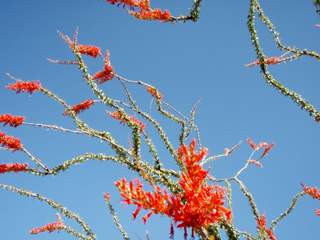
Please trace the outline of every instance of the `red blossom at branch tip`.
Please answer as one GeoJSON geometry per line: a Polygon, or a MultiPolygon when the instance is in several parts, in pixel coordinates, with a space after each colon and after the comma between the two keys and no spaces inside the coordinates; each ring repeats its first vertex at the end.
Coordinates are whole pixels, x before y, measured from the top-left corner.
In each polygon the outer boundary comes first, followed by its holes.
{"type": "Polygon", "coordinates": [[[260,159],[267,155],[270,151],[274,145],[275,144],[271,143],[263,146],[264,149],[260,157],[258,158],[260,159]]]}
{"type": "Polygon", "coordinates": [[[75,43],[77,40],[76,38],[73,42],[70,38],[70,37],[60,32],[59,33],[59,34],[64,41],[68,44],[72,50],[74,50],[76,46],[77,49],[76,49],[80,54],[90,56],[94,58],[101,55],[101,50],[99,47],[92,45],[75,44],[75,43]]]}
{"type": "Polygon", "coordinates": [[[247,142],[248,144],[253,150],[258,151],[259,150],[259,146],[257,146],[257,145],[251,138],[247,138],[247,142]]]}
{"type": "Polygon", "coordinates": [[[156,20],[166,22],[166,21],[170,21],[172,18],[171,13],[167,10],[155,9],[151,9],[149,10],[142,10],[138,12],[133,11],[129,11],[129,14],[137,18],[137,19],[146,20],[156,20]]]}
{"type": "Polygon", "coordinates": [[[148,93],[156,99],[160,101],[164,98],[163,97],[160,93],[155,87],[151,86],[147,86],[146,88],[148,93]]]}
{"type": "Polygon", "coordinates": [[[101,84],[112,79],[114,79],[113,78],[115,74],[113,69],[111,65],[110,59],[110,55],[109,51],[106,51],[104,62],[104,68],[103,70],[98,72],[93,76],[93,80],[94,80],[99,84],[101,84]]]}
{"type": "MultiPolygon", "coordinates": [[[[264,63],[268,65],[278,64],[286,60],[286,58],[284,58],[277,56],[272,56],[274,57],[269,57],[264,59],[264,63]]],[[[261,64],[260,60],[257,60],[255,61],[245,65],[247,67],[251,67],[256,66],[261,64]]]]}
{"type": "Polygon", "coordinates": [[[263,148],[263,152],[262,153],[258,159],[259,160],[267,155],[270,151],[274,145],[273,143],[261,142],[258,144],[255,143],[251,138],[247,138],[247,142],[250,147],[255,151],[257,151],[261,148],[263,148]]]}
{"type": "Polygon", "coordinates": [[[28,167],[28,164],[24,163],[26,164],[16,163],[9,163],[5,164],[0,164],[0,173],[15,172],[27,171],[28,167]]]}
{"type": "Polygon", "coordinates": [[[249,159],[247,162],[251,164],[255,165],[255,166],[260,168],[263,167],[262,163],[260,161],[252,159],[249,159]]]}
{"type": "Polygon", "coordinates": [[[6,86],[6,88],[12,90],[17,92],[15,93],[26,92],[27,92],[31,94],[34,92],[39,91],[41,88],[41,83],[38,81],[16,81],[16,83],[10,84],[6,86]]]}
{"type": "Polygon", "coordinates": [[[104,192],[104,197],[105,201],[109,202],[110,200],[110,195],[107,191],[105,194],[104,192]]]}
{"type": "MultiPolygon", "coordinates": [[[[76,112],[75,113],[75,114],[79,114],[79,113],[88,109],[94,104],[94,101],[92,99],[88,99],[78,104],[71,107],[72,111],[76,112]]],[[[67,110],[66,112],[65,110],[64,115],[68,115],[69,114],[67,110]]]]}
{"type": "Polygon", "coordinates": [[[64,229],[65,227],[64,223],[60,220],[62,219],[58,219],[56,222],[52,223],[50,223],[46,225],[39,227],[31,229],[30,234],[38,234],[44,232],[50,232],[50,233],[54,231],[58,231],[64,229]]]}
{"type": "Polygon", "coordinates": [[[12,127],[16,127],[22,124],[23,124],[24,120],[24,117],[22,116],[16,116],[9,114],[3,114],[1,115],[0,116],[0,122],[3,122],[5,127],[5,125],[8,125],[12,127]]]}
{"type": "Polygon", "coordinates": [[[6,135],[5,133],[1,132],[0,133],[0,144],[1,146],[13,151],[20,150],[22,149],[22,145],[19,139],[12,136],[6,135]]]}
{"type": "MultiPolygon", "coordinates": [[[[77,49],[78,50],[80,54],[90,56],[94,58],[101,55],[101,50],[100,48],[93,45],[85,45],[80,44],[76,45],[77,49]]],[[[70,48],[74,49],[75,45],[76,44],[71,44],[70,47],[70,48]]]]}
{"type": "Polygon", "coordinates": [[[120,111],[116,111],[114,112],[110,112],[109,115],[113,118],[120,121],[120,123],[125,124],[131,124],[137,126],[142,132],[145,128],[145,125],[139,120],[137,119],[133,116],[128,116],[128,120],[125,119],[125,114],[120,111]]]}
{"type": "Polygon", "coordinates": [[[306,184],[301,183],[302,188],[303,186],[303,191],[310,196],[315,199],[320,200],[320,190],[316,187],[312,187],[304,185],[306,184]]]}
{"type": "Polygon", "coordinates": [[[172,17],[171,13],[167,10],[156,9],[152,9],[150,4],[150,0],[107,0],[107,2],[113,5],[117,4],[129,7],[131,10],[128,11],[129,14],[139,19],[144,20],[156,20],[165,22],[169,21],[173,18],[172,17]]]}

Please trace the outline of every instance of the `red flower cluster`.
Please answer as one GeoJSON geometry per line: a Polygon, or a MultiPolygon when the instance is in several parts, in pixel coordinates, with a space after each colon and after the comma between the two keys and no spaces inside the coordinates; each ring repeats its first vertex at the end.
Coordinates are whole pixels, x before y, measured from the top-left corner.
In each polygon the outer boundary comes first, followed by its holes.
{"type": "Polygon", "coordinates": [[[25,92],[27,92],[31,94],[36,91],[39,91],[41,89],[41,85],[39,81],[16,81],[16,83],[10,84],[5,87],[11,90],[16,91],[16,93],[25,92]]]}
{"type": "Polygon", "coordinates": [[[129,14],[139,19],[146,20],[153,20],[166,21],[170,21],[172,18],[171,13],[167,10],[162,11],[161,9],[151,9],[147,11],[143,10],[142,10],[138,12],[133,11],[129,11],[129,14]]]}
{"type": "Polygon", "coordinates": [[[105,194],[104,192],[104,197],[105,201],[109,202],[111,197],[110,196],[110,195],[107,191],[105,194]]]}
{"type": "Polygon", "coordinates": [[[180,146],[178,150],[178,159],[181,161],[185,168],[179,181],[179,184],[184,192],[180,195],[174,197],[175,208],[179,209],[174,217],[175,222],[182,222],[177,226],[186,227],[199,228],[220,221],[224,218],[229,221],[232,218],[230,209],[225,208],[224,205],[225,189],[217,185],[213,186],[207,185],[206,178],[208,176],[208,172],[202,168],[200,164],[202,160],[207,154],[207,149],[203,148],[198,152],[195,151],[197,141],[193,140],[188,149],[186,145],[180,146]]]}
{"type": "Polygon", "coordinates": [[[158,100],[160,101],[164,98],[163,97],[160,93],[155,87],[151,86],[147,86],[146,90],[147,88],[147,90],[151,95],[152,96],[158,100]]]}
{"type": "Polygon", "coordinates": [[[301,184],[303,188],[303,191],[310,196],[315,199],[320,200],[320,190],[316,187],[312,187],[304,185],[306,184],[301,184]]]}
{"type": "Polygon", "coordinates": [[[259,151],[260,148],[263,148],[263,151],[259,158],[260,159],[266,156],[270,151],[274,145],[275,144],[265,142],[261,142],[257,145],[251,138],[248,138],[247,141],[248,144],[253,150],[258,151],[259,151]]]}
{"type": "MultiPolygon", "coordinates": [[[[76,114],[77,114],[90,108],[94,103],[95,102],[91,99],[88,99],[78,104],[71,107],[71,108],[75,113],[76,114]]],[[[68,115],[68,111],[66,111],[65,110],[64,115],[68,115]]]]}
{"type": "MultiPolygon", "coordinates": [[[[101,51],[100,48],[93,45],[87,45],[77,44],[76,46],[79,53],[81,54],[90,56],[95,58],[100,55],[101,55],[101,51]]],[[[70,39],[69,36],[66,35],[60,32],[59,33],[60,35],[67,44],[69,44],[70,48],[73,49],[75,48],[75,42],[70,39]]]]}
{"type": "Polygon", "coordinates": [[[209,224],[216,223],[224,219],[231,220],[231,211],[224,206],[225,190],[219,186],[208,186],[205,180],[209,173],[201,167],[200,163],[207,153],[207,149],[203,148],[197,153],[195,149],[196,142],[193,140],[189,148],[183,144],[178,150],[179,158],[185,168],[179,181],[181,191],[174,195],[161,190],[159,186],[154,187],[154,192],[148,192],[143,190],[142,183],[138,180],[127,182],[124,178],[114,183],[118,188],[123,199],[126,204],[132,204],[138,207],[133,213],[133,217],[136,218],[140,211],[144,209],[149,211],[143,218],[144,223],[148,220],[152,214],[162,214],[172,218],[174,222],[178,224],[177,228],[185,228],[189,227],[193,230],[208,226],[209,224]]]}
{"type": "Polygon", "coordinates": [[[113,118],[117,120],[121,120],[119,121],[124,124],[129,122],[134,125],[139,127],[139,128],[142,132],[145,128],[145,125],[140,121],[133,116],[129,116],[129,121],[127,121],[124,117],[123,113],[120,111],[114,111],[116,112],[112,112],[108,114],[113,118]]]}
{"type": "MultiPolygon", "coordinates": [[[[274,57],[269,57],[265,59],[265,64],[270,65],[274,64],[278,64],[286,60],[287,59],[277,56],[272,56],[274,57]]],[[[246,67],[250,67],[254,66],[259,65],[261,64],[260,60],[257,60],[253,62],[245,65],[246,67]]]]}
{"type": "Polygon", "coordinates": [[[22,145],[19,139],[12,136],[6,135],[5,133],[1,132],[0,133],[0,145],[9,149],[10,150],[17,151],[15,150],[20,150],[22,149],[22,145]]]}
{"type": "Polygon", "coordinates": [[[269,240],[277,240],[276,236],[274,234],[271,229],[266,227],[266,217],[263,215],[261,215],[257,221],[257,228],[260,234],[260,235],[264,237],[263,239],[266,239],[267,236],[269,240]]]}
{"type": "Polygon", "coordinates": [[[17,172],[26,171],[28,167],[28,164],[14,163],[10,164],[12,163],[8,163],[6,164],[0,164],[0,173],[13,172],[17,172]]]}
{"type": "MultiPolygon", "coordinates": [[[[93,45],[86,45],[78,44],[77,46],[77,50],[78,50],[80,54],[91,56],[91,57],[96,58],[96,57],[101,55],[101,51],[100,48],[93,45]]],[[[74,49],[75,44],[73,42],[71,45],[70,43],[70,48],[73,49],[74,49]]]]}
{"type": "Polygon", "coordinates": [[[111,4],[118,4],[118,5],[122,4],[129,7],[133,9],[135,8],[139,8],[141,10],[137,11],[129,11],[129,15],[130,14],[138,19],[149,20],[170,21],[172,18],[171,13],[167,10],[156,9],[152,9],[150,5],[150,0],[106,0],[111,4]]]}
{"type": "Polygon", "coordinates": [[[66,228],[65,227],[64,223],[59,219],[55,222],[54,223],[50,223],[46,225],[40,227],[34,228],[30,231],[30,234],[38,234],[44,232],[51,232],[59,230],[66,228]]]}
{"type": "Polygon", "coordinates": [[[20,125],[24,122],[24,117],[22,116],[14,116],[10,114],[3,114],[1,115],[0,116],[0,122],[3,122],[5,126],[6,124],[7,126],[7,124],[11,126],[12,127],[16,127],[20,125]]]}
{"type": "Polygon", "coordinates": [[[114,72],[110,62],[110,54],[108,50],[105,55],[104,65],[104,69],[103,70],[96,73],[93,77],[94,81],[95,79],[97,83],[101,84],[112,79],[113,78],[115,73],[114,72]]]}

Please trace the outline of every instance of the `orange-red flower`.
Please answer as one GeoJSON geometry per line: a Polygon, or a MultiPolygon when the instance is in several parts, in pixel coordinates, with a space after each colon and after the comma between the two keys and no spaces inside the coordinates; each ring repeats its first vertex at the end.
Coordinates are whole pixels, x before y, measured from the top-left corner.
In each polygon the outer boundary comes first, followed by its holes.
{"type": "Polygon", "coordinates": [[[115,74],[111,65],[110,60],[110,54],[108,50],[105,55],[104,64],[104,68],[103,70],[96,73],[93,77],[94,81],[95,79],[97,83],[101,84],[112,79],[113,78],[115,74]]]}
{"type": "Polygon", "coordinates": [[[258,151],[259,149],[259,148],[255,142],[250,138],[247,138],[247,142],[248,144],[253,150],[258,151]]]}
{"type": "Polygon", "coordinates": [[[27,92],[31,94],[36,91],[39,91],[41,89],[41,85],[39,81],[16,81],[16,83],[10,84],[5,87],[11,90],[16,91],[16,93],[25,92],[27,92]]]}
{"type": "Polygon", "coordinates": [[[44,232],[49,232],[58,231],[64,229],[65,227],[64,223],[59,219],[56,222],[52,223],[50,223],[46,225],[39,227],[31,229],[30,234],[38,234],[44,232]]]}
{"type": "Polygon", "coordinates": [[[5,124],[3,125],[8,125],[12,127],[16,127],[20,125],[24,122],[24,117],[22,116],[16,116],[9,114],[3,114],[1,115],[0,116],[0,122],[2,122],[5,124]]]}
{"type": "MultiPolygon", "coordinates": [[[[78,50],[80,54],[91,56],[91,57],[96,58],[96,57],[101,55],[101,49],[99,47],[92,45],[86,45],[78,44],[77,46],[77,50],[78,50]]],[[[70,45],[70,48],[74,49],[75,44],[74,43],[70,45]]]]}
{"type": "Polygon", "coordinates": [[[152,96],[158,100],[160,101],[164,98],[163,97],[160,93],[155,87],[151,86],[147,86],[146,88],[147,90],[150,94],[152,96]]]}
{"type": "Polygon", "coordinates": [[[261,142],[257,145],[251,138],[248,138],[247,141],[248,145],[255,151],[259,151],[260,148],[263,148],[263,152],[262,153],[258,159],[259,160],[267,155],[270,151],[274,145],[273,143],[261,142]]]}
{"type": "Polygon", "coordinates": [[[319,216],[320,216],[320,209],[317,209],[315,212],[316,215],[319,216]]]}
{"type": "Polygon", "coordinates": [[[110,195],[107,191],[105,194],[104,192],[104,197],[105,201],[110,201],[110,195]]]}
{"type": "Polygon", "coordinates": [[[261,215],[257,220],[257,228],[259,232],[260,235],[264,237],[263,239],[265,239],[265,237],[268,237],[269,240],[277,240],[277,238],[276,237],[271,229],[266,227],[266,219],[265,215],[261,215]]]}
{"type": "Polygon", "coordinates": [[[312,187],[304,185],[306,184],[301,184],[303,188],[303,191],[310,196],[315,199],[320,200],[320,190],[316,187],[312,187]]]}
{"type": "MultiPolygon", "coordinates": [[[[95,102],[91,99],[88,99],[78,104],[71,107],[71,108],[75,113],[76,114],[77,114],[90,108],[94,103],[95,102]]],[[[65,110],[64,115],[68,115],[68,112],[66,111],[65,110]]]]}
{"type": "Polygon", "coordinates": [[[257,167],[261,168],[263,166],[261,162],[257,160],[251,159],[250,158],[247,162],[256,166],[257,167]]]}
{"type": "Polygon", "coordinates": [[[119,4],[117,5],[124,4],[122,5],[127,6],[132,9],[134,9],[129,11],[129,14],[139,19],[148,20],[149,20],[170,21],[172,18],[171,13],[167,10],[156,9],[152,9],[150,4],[150,0],[106,0],[111,4],[119,4]],[[137,8],[140,10],[135,10],[135,8],[137,8]]]}
{"type": "Polygon", "coordinates": [[[119,121],[124,124],[128,124],[128,123],[136,126],[142,131],[144,130],[145,126],[141,121],[137,119],[133,116],[128,116],[128,119],[130,120],[126,120],[123,113],[120,111],[116,111],[114,112],[110,112],[109,115],[113,118],[117,120],[121,120],[119,121]]]}
{"type": "Polygon", "coordinates": [[[264,149],[260,157],[258,158],[261,158],[267,155],[270,151],[274,145],[275,144],[269,143],[271,144],[267,144],[263,146],[263,150],[264,149]]]}
{"type": "Polygon", "coordinates": [[[59,33],[61,37],[70,47],[70,48],[74,50],[75,46],[77,47],[77,51],[81,54],[83,55],[87,55],[92,57],[95,58],[100,55],[101,55],[101,50],[99,47],[92,45],[75,44],[75,41],[72,41],[69,36],[66,35],[60,32],[59,33]]]}
{"type": "Polygon", "coordinates": [[[0,164],[0,173],[13,172],[17,172],[26,171],[28,167],[28,164],[24,163],[26,164],[16,163],[7,163],[5,164],[0,164]]]}
{"type": "Polygon", "coordinates": [[[139,19],[146,20],[153,20],[166,21],[170,21],[172,18],[171,13],[167,10],[155,9],[151,9],[149,10],[142,10],[138,12],[134,11],[129,11],[129,14],[139,19]]]}
{"type": "Polygon", "coordinates": [[[1,132],[0,133],[0,144],[1,146],[9,149],[10,150],[17,151],[15,150],[20,150],[22,149],[22,145],[19,139],[12,136],[6,135],[5,133],[1,132]]]}
{"type": "MultiPolygon", "coordinates": [[[[265,64],[269,65],[278,64],[286,60],[287,59],[277,56],[272,56],[274,57],[269,57],[264,60],[265,64]]],[[[250,67],[254,66],[259,65],[261,64],[260,60],[257,60],[255,61],[245,65],[246,67],[250,67]]]]}
{"type": "Polygon", "coordinates": [[[125,203],[138,206],[132,215],[135,219],[139,213],[143,208],[149,212],[142,218],[145,223],[152,214],[160,214],[168,216],[176,223],[178,228],[191,228],[195,230],[223,220],[231,220],[231,210],[224,206],[225,189],[216,185],[211,186],[206,183],[207,171],[203,169],[200,163],[207,153],[207,149],[203,148],[198,152],[194,151],[196,143],[194,139],[189,147],[182,145],[178,150],[178,155],[179,159],[183,165],[184,169],[179,181],[179,185],[182,190],[178,193],[169,195],[165,190],[161,190],[159,186],[155,186],[153,192],[144,191],[142,183],[138,180],[127,182],[125,178],[120,180],[115,183],[125,203]]]}

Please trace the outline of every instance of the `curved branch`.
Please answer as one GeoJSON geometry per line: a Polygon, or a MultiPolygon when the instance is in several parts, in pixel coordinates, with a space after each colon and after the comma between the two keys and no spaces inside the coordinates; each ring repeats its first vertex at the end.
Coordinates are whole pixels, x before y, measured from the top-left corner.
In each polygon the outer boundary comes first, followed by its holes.
{"type": "Polygon", "coordinates": [[[302,191],[295,195],[291,202],[290,206],[282,213],[281,213],[279,217],[272,221],[271,226],[271,230],[274,230],[278,223],[284,219],[286,217],[293,211],[296,206],[298,201],[301,197],[305,195],[306,194],[302,191]]]}
{"type": "Polygon", "coordinates": [[[90,227],[81,217],[69,210],[61,204],[50,199],[37,193],[36,193],[10,185],[2,184],[0,184],[0,188],[1,188],[8,191],[15,192],[23,196],[31,197],[40,201],[42,201],[46,203],[50,206],[55,209],[68,218],[75,220],[83,229],[88,237],[87,239],[94,240],[96,239],[94,232],[92,231],[90,227]]]}

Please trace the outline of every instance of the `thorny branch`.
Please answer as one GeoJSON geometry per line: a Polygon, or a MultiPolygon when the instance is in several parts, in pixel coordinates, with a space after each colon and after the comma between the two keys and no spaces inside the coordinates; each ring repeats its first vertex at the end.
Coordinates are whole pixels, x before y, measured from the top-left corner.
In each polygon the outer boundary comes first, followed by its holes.
{"type": "MultiPolygon", "coordinates": [[[[112,73],[114,78],[118,79],[123,88],[128,102],[120,101],[112,98],[103,91],[90,73],[83,59],[80,46],[77,42],[76,33],[73,42],[69,43],[75,56],[75,60],[62,61],[50,59],[49,61],[56,64],[66,64],[76,66],[80,69],[83,78],[97,99],[92,102],[102,104],[107,108],[116,111],[121,117],[121,121],[129,127],[132,141],[132,146],[127,147],[119,144],[117,140],[110,132],[97,130],[91,127],[79,117],[77,112],[62,98],[41,85],[39,91],[62,106],[67,116],[71,118],[77,129],[69,129],[59,126],[40,123],[23,122],[23,125],[43,128],[66,133],[81,134],[98,139],[109,145],[114,152],[110,155],[99,153],[86,153],[66,161],[52,168],[48,168],[41,160],[33,155],[24,146],[20,149],[40,168],[29,168],[22,170],[39,176],[56,175],[73,166],[90,160],[105,161],[110,161],[120,164],[137,173],[153,187],[157,184],[167,187],[171,193],[176,194],[182,191],[178,181],[184,169],[175,146],[170,140],[166,131],[157,120],[141,108],[135,100],[127,85],[134,84],[146,89],[151,88],[156,93],[154,100],[158,113],[179,125],[181,129],[177,143],[181,147],[191,134],[195,134],[200,141],[200,133],[195,121],[195,107],[191,110],[189,119],[161,98],[157,89],[143,81],[136,81],[127,79],[116,73],[112,73]],[[166,169],[163,165],[157,149],[150,134],[135,123],[129,114],[130,110],[147,121],[149,125],[159,136],[172,158],[176,160],[178,170],[174,169],[166,169]],[[147,144],[153,163],[143,160],[140,152],[142,144],[147,144]]],[[[320,112],[311,104],[295,92],[289,89],[274,78],[268,70],[268,64],[260,42],[255,23],[256,15],[270,31],[277,47],[283,52],[293,54],[284,61],[292,61],[306,55],[320,61],[320,54],[315,51],[288,46],[283,44],[275,27],[269,18],[264,12],[258,0],[250,0],[248,19],[248,27],[251,39],[258,58],[261,71],[268,84],[272,86],[282,94],[289,97],[312,116],[316,121],[320,121],[320,112]]],[[[0,184],[0,188],[42,201],[46,203],[65,216],[76,221],[84,229],[84,234],[79,232],[66,225],[61,229],[81,240],[96,240],[95,235],[87,223],[74,213],[55,201],[36,193],[5,184],[0,184]]],[[[209,180],[218,183],[225,183],[226,195],[228,206],[232,210],[232,183],[238,184],[242,193],[247,199],[257,223],[261,217],[259,210],[252,194],[240,178],[241,174],[251,166],[253,154],[258,150],[254,149],[244,165],[233,177],[218,179],[208,176],[209,180]]],[[[230,240],[237,240],[242,237],[253,240],[266,239],[260,231],[257,236],[237,229],[232,222],[224,221],[197,229],[196,233],[205,240],[221,239],[221,231],[224,231],[230,240]]],[[[171,17],[170,22],[180,21],[184,22],[190,20],[195,22],[199,19],[201,0],[194,0],[188,16],[171,17]]],[[[272,221],[270,229],[272,231],[276,228],[277,224],[290,214],[296,206],[299,199],[307,193],[299,192],[292,200],[288,208],[272,221]]],[[[109,196],[105,195],[106,202],[114,221],[124,240],[129,240],[128,235],[121,224],[110,202],[109,196]]],[[[240,142],[220,154],[206,158],[201,161],[201,166],[212,160],[228,156],[240,146],[240,142]]],[[[8,74],[11,79],[17,81],[23,81],[8,74]]],[[[5,144],[1,142],[3,150],[8,150],[5,144]]],[[[315,0],[315,6],[320,7],[319,2],[315,0]]],[[[63,38],[69,40],[61,34],[63,38]]]]}

